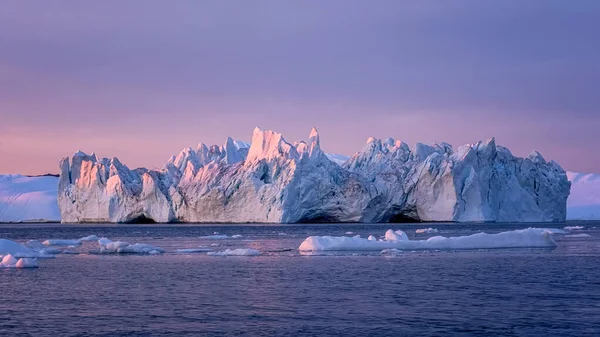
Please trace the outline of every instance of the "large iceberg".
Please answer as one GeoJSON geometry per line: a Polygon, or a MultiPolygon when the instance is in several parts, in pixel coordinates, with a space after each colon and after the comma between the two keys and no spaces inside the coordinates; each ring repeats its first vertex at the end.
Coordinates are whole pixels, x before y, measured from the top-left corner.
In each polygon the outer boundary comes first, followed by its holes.
{"type": "Polygon", "coordinates": [[[251,144],[234,141],[229,137],[223,146],[207,146],[201,143],[196,150],[188,148],[171,158],[161,170],[130,169],[116,158],[102,159],[80,152],[61,161],[61,173],[58,186],[58,200],[63,222],[215,222],[258,223],[445,221],[565,221],[569,185],[564,169],[554,162],[547,162],[537,151],[525,159],[514,157],[508,149],[496,145],[494,139],[461,147],[455,152],[447,143],[431,146],[418,143],[412,151],[405,143],[391,139],[383,141],[371,138],[364,149],[346,161],[322,152],[318,131],[313,128],[307,141],[289,143],[280,133],[255,128],[251,144]],[[329,158],[337,158],[336,164],[329,158]]]}

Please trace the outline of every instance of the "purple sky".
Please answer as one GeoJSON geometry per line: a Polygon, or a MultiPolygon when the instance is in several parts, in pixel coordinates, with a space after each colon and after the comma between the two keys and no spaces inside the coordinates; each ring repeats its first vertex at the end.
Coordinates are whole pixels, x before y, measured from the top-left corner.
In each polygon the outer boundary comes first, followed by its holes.
{"type": "Polygon", "coordinates": [[[600,1],[504,0],[441,1],[361,0],[251,0],[153,1],[5,0],[0,9],[0,173],[35,174],[58,171],[58,161],[79,149],[109,157],[116,156],[130,166],[161,167],[171,155],[199,142],[222,144],[227,136],[248,141],[255,126],[282,132],[289,141],[306,139],[312,126],[318,126],[325,151],[349,155],[361,149],[368,137],[393,137],[414,144],[447,141],[456,146],[493,136],[522,157],[534,149],[570,170],[600,173],[600,1]]]}

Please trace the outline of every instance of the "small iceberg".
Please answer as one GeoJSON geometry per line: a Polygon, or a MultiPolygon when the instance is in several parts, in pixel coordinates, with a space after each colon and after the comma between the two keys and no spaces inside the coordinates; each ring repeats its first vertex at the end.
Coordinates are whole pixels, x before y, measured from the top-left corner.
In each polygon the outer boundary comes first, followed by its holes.
{"type": "Polygon", "coordinates": [[[260,255],[260,251],[253,249],[246,248],[246,249],[239,248],[237,249],[226,249],[225,251],[215,252],[208,252],[207,255],[212,256],[256,256],[260,255]]]}
{"type": "Polygon", "coordinates": [[[160,254],[165,252],[161,248],[146,244],[137,243],[132,245],[127,242],[121,241],[116,241],[114,242],[106,238],[100,238],[98,241],[100,248],[100,253],[107,253],[130,254],[144,254],[155,255],[160,254]]]}
{"type": "Polygon", "coordinates": [[[16,259],[13,255],[9,254],[2,258],[0,264],[0,268],[35,268],[39,267],[37,258],[24,258],[16,259]]]}
{"type": "Polygon", "coordinates": [[[97,241],[99,239],[98,236],[94,235],[88,235],[90,236],[83,237],[78,240],[84,242],[89,241],[97,241]]]}
{"type": "Polygon", "coordinates": [[[298,251],[370,251],[390,249],[409,250],[426,250],[447,249],[451,250],[462,249],[485,249],[508,248],[529,248],[556,247],[552,234],[549,230],[534,228],[527,229],[510,231],[495,234],[479,233],[467,236],[453,237],[434,236],[426,240],[409,240],[402,231],[387,230],[384,240],[376,241],[359,238],[323,236],[310,236],[301,243],[298,251]]]}
{"type": "Polygon", "coordinates": [[[43,251],[38,251],[34,249],[25,246],[17,242],[5,239],[0,239],[0,255],[10,255],[16,258],[52,258],[55,256],[47,255],[43,251]]]}
{"type": "Polygon", "coordinates": [[[438,229],[434,228],[424,228],[422,229],[418,229],[414,232],[417,234],[432,233],[438,233],[439,231],[438,229]]]}

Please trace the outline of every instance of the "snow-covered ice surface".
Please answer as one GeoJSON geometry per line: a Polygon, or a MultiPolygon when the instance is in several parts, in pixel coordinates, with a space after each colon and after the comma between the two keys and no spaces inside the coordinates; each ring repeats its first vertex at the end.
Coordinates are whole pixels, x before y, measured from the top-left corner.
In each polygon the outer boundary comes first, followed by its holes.
{"type": "Polygon", "coordinates": [[[255,128],[250,146],[228,138],[223,146],[199,145],[196,150],[188,148],[173,156],[161,170],[130,169],[116,158],[110,159],[78,152],[71,158],[63,158],[60,164],[61,172],[58,188],[58,200],[63,222],[171,222],[272,223],[339,222],[395,222],[411,219],[427,221],[468,221],[527,222],[565,221],[569,184],[565,171],[555,162],[546,160],[536,151],[526,158],[515,157],[507,148],[496,145],[494,138],[462,146],[455,150],[447,143],[428,145],[417,143],[413,149],[401,141],[369,139],[365,147],[342,164],[340,158],[324,153],[321,149],[319,133],[313,127],[307,140],[290,143],[279,133],[255,128]]]}
{"type": "Polygon", "coordinates": [[[58,178],[52,176],[30,177],[15,174],[11,175],[0,175],[0,223],[13,222],[42,222],[46,221],[55,222],[61,222],[61,217],[57,201],[58,185],[58,178]]]}
{"type": "Polygon", "coordinates": [[[410,250],[461,249],[486,249],[509,248],[528,248],[555,247],[551,232],[544,229],[532,228],[519,230],[510,231],[494,234],[478,233],[467,236],[451,237],[435,236],[425,240],[409,240],[404,232],[389,230],[385,233],[385,240],[376,241],[358,238],[323,236],[310,236],[297,248],[301,251],[368,251],[390,249],[410,250]]]}
{"type": "Polygon", "coordinates": [[[567,201],[568,210],[567,215],[568,220],[600,220],[600,174],[589,174],[583,173],[567,172],[567,176],[571,184],[571,188],[570,195],[567,201]]]}

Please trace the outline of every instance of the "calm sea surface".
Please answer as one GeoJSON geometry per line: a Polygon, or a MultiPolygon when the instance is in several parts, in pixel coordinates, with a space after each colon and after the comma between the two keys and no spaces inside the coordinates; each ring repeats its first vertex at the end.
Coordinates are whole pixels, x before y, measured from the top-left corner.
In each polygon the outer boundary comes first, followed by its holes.
{"type": "MultiPolygon", "coordinates": [[[[382,256],[377,252],[349,252],[303,257],[296,249],[308,235],[383,235],[388,228],[405,230],[411,239],[424,239],[434,235],[453,236],[467,235],[483,231],[490,233],[530,227],[522,224],[314,225],[193,225],[0,225],[0,237],[23,242],[33,239],[75,239],[92,234],[132,243],[147,243],[163,248],[167,253],[156,256],[116,255],[97,254],[97,242],[87,242],[76,248],[60,247],[73,254],[59,254],[53,259],[40,260],[40,268],[26,270],[0,269],[0,336],[334,336],[600,336],[600,222],[567,223],[585,228],[554,236],[558,246],[553,249],[515,249],[460,251],[405,251],[395,256],[382,256]],[[214,257],[204,253],[178,254],[177,249],[196,248],[200,246],[218,251],[230,248],[254,248],[263,254],[255,257],[214,257]],[[216,233],[242,238],[214,240],[199,238],[216,233]],[[438,228],[437,234],[415,234],[416,228],[438,228]]],[[[562,228],[565,224],[536,224],[535,227],[562,228]]]]}

